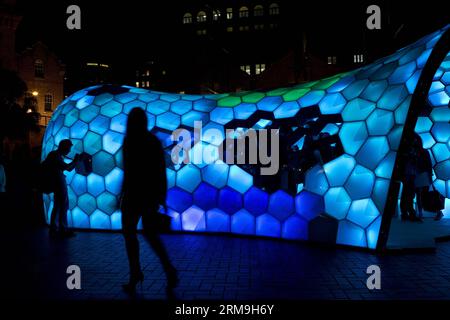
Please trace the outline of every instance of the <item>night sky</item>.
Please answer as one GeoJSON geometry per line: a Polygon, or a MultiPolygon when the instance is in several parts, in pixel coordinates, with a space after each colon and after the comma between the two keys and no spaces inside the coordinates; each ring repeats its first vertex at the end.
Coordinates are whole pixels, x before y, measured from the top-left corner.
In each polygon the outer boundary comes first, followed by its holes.
{"type": "MultiPolygon", "coordinates": [[[[44,1],[18,0],[19,9],[24,17],[17,34],[18,38],[17,43],[19,50],[39,39],[46,43],[67,65],[81,57],[99,59],[122,66],[144,59],[169,55],[175,59],[183,53],[175,49],[175,45],[183,40],[177,31],[181,17],[180,8],[176,1],[133,0],[117,1],[92,0],[88,1],[72,0],[44,1]],[[66,7],[71,4],[80,5],[82,13],[82,30],[67,30],[66,25],[66,7]]],[[[337,46],[342,38],[350,39],[357,32],[359,27],[364,27],[366,18],[365,9],[368,4],[379,4],[382,10],[389,7],[390,16],[383,16],[383,22],[395,30],[403,24],[401,35],[404,42],[411,42],[441,27],[450,22],[450,12],[445,6],[444,1],[427,0],[419,4],[415,1],[367,1],[312,1],[306,4],[302,1],[297,1],[299,7],[291,12],[299,15],[298,23],[309,31],[314,40],[319,42],[323,39],[335,39],[337,46]]],[[[299,32],[295,25],[290,32],[299,32]]]]}

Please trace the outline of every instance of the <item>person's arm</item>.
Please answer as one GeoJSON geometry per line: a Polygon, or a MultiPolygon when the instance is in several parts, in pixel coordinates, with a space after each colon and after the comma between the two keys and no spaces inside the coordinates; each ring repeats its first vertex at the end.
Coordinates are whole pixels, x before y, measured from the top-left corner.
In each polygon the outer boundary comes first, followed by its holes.
{"type": "Polygon", "coordinates": [[[61,161],[62,163],[60,164],[62,168],[62,170],[67,171],[71,171],[75,168],[79,161],[80,155],[78,154],[76,154],[72,162],[68,163],[63,162],[65,161],[61,161]]]}

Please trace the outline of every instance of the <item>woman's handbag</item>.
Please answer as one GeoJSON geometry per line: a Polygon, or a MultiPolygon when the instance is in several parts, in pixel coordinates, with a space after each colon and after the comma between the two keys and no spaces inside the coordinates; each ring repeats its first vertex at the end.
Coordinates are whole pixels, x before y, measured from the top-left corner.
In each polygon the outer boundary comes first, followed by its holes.
{"type": "Polygon", "coordinates": [[[432,190],[428,190],[423,193],[422,197],[422,201],[423,209],[430,212],[438,212],[443,209],[444,209],[445,205],[445,199],[435,188],[433,184],[432,186],[432,190]]]}

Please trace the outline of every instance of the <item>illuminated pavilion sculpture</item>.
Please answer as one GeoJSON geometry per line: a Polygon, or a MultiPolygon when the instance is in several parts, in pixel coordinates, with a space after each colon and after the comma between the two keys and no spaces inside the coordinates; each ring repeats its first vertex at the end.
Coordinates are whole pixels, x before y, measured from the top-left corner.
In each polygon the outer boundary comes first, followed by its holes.
{"type": "MultiPolygon", "coordinates": [[[[374,249],[385,247],[390,218],[395,210],[398,194],[393,177],[398,151],[406,145],[414,130],[422,137],[425,148],[431,152],[434,168],[434,186],[447,198],[446,207],[450,196],[450,111],[449,106],[450,84],[450,30],[446,27],[389,56],[357,70],[322,80],[266,92],[259,91],[212,95],[190,95],[163,93],[125,86],[97,86],[78,91],[63,101],[54,113],[45,133],[42,158],[57,147],[60,140],[70,138],[74,144],[73,153],[85,152],[93,156],[93,172],[86,176],[73,171],[67,174],[69,194],[69,225],[77,228],[96,229],[121,229],[121,217],[117,204],[123,176],[122,165],[122,143],[126,128],[127,113],[138,106],[146,111],[149,119],[149,128],[160,140],[169,155],[174,143],[171,139],[171,133],[178,128],[193,130],[194,121],[202,121],[203,129],[216,128],[222,132],[227,128],[276,128],[285,123],[289,124],[297,147],[301,150],[306,140],[302,132],[306,125],[335,139],[334,146],[340,150],[330,162],[315,164],[307,170],[304,183],[298,184],[295,194],[280,187],[274,190],[260,183],[247,167],[237,164],[228,165],[218,160],[211,164],[172,164],[169,156],[167,163],[169,215],[173,217],[172,230],[216,232],[316,241],[374,249]]],[[[43,195],[47,221],[52,207],[52,195],[43,195]]],[[[204,136],[198,143],[205,148],[218,142],[204,136]]]]}

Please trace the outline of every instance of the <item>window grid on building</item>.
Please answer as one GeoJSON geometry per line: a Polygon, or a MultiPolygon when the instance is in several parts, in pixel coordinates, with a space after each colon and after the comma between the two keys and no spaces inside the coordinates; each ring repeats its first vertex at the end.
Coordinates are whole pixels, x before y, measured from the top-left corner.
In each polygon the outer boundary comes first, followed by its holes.
{"type": "Polygon", "coordinates": [[[192,22],[192,14],[188,13],[185,13],[183,17],[183,23],[186,24],[191,24],[192,22]]]}
{"type": "Polygon", "coordinates": [[[53,109],[53,95],[51,94],[46,94],[44,98],[44,108],[46,112],[51,112],[53,109]]]}
{"type": "Polygon", "coordinates": [[[264,10],[262,5],[256,5],[254,8],[254,15],[255,17],[259,17],[264,15],[264,10]]]}
{"type": "Polygon", "coordinates": [[[39,59],[35,61],[35,77],[40,78],[44,78],[44,65],[42,60],[39,59]]]}
{"type": "Polygon", "coordinates": [[[280,13],[279,6],[277,3],[272,3],[269,7],[269,15],[278,15],[280,13]]]}

